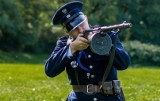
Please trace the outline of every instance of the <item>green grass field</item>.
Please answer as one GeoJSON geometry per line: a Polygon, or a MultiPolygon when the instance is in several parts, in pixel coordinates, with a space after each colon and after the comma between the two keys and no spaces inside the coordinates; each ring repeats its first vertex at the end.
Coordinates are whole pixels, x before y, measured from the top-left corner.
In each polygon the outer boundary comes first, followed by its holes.
{"type": "MultiPolygon", "coordinates": [[[[44,65],[40,64],[0,64],[0,101],[64,101],[71,89],[70,85],[69,85],[66,73],[64,72],[58,76],[54,78],[50,78],[45,75],[44,70],[44,65]]],[[[124,71],[120,71],[119,74],[119,78],[121,81],[122,86],[124,90],[127,101],[160,101],[160,70],[158,67],[150,69],[149,67],[143,67],[141,68],[130,68],[124,71]]]]}

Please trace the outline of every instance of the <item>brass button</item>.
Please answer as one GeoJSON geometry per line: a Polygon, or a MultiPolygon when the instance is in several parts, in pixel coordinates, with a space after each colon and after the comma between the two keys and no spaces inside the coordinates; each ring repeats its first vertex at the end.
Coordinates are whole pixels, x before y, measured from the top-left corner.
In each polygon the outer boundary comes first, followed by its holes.
{"type": "Polygon", "coordinates": [[[88,67],[91,69],[94,67],[91,65],[88,67]]]}
{"type": "Polygon", "coordinates": [[[86,73],[88,80],[90,76],[90,73],[86,73]]]}
{"type": "Polygon", "coordinates": [[[91,55],[88,55],[88,58],[91,58],[91,55]]]}
{"type": "Polygon", "coordinates": [[[96,75],[91,75],[91,78],[94,78],[95,76],[96,75]]]}
{"type": "Polygon", "coordinates": [[[97,98],[93,98],[93,101],[97,101],[97,98]]]}

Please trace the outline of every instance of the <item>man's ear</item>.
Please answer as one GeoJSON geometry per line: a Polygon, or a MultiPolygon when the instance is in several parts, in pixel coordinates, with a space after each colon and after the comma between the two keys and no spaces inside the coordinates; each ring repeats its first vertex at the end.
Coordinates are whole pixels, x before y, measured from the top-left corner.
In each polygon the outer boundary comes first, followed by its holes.
{"type": "Polygon", "coordinates": [[[67,36],[68,34],[69,36],[69,33],[65,32],[67,36]]]}
{"type": "Polygon", "coordinates": [[[89,16],[85,15],[87,21],[88,21],[88,17],[89,16]]]}

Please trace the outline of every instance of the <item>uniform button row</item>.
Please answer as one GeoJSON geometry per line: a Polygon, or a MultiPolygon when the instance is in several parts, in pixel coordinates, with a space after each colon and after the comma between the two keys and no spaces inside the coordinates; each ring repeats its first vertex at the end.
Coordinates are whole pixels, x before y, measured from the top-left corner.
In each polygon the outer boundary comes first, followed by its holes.
{"type": "Polygon", "coordinates": [[[94,75],[89,74],[91,73],[86,73],[88,80],[90,77],[93,78],[96,76],[94,75]]]}

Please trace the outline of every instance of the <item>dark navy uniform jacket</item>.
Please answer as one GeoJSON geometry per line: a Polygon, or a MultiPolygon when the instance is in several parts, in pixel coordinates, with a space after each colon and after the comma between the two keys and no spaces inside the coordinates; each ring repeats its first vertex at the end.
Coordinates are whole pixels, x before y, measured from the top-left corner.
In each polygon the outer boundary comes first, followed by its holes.
{"type": "MultiPolygon", "coordinates": [[[[108,63],[109,59],[109,55],[99,55],[92,52],[89,47],[86,49],[82,51],[77,52],[71,56],[69,57],[67,56],[69,48],[69,45],[67,45],[68,36],[64,36],[57,41],[57,44],[54,50],[49,58],[46,62],[45,67],[45,73],[50,77],[55,77],[66,69],[67,75],[68,73],[68,78],[71,85],[77,85],[77,82],[76,77],[74,72],[74,68],[72,68],[71,63],[73,61],[77,61],[78,63],[78,68],[77,66],[78,72],[78,78],[80,85],[95,84],[97,84],[102,81],[102,79],[103,75],[108,63]]],[[[113,65],[110,72],[108,78],[107,77],[106,81],[116,80],[118,79],[117,74],[117,70],[123,70],[127,69],[130,63],[130,58],[129,56],[124,49],[121,43],[119,38],[118,38],[116,43],[116,47],[114,60],[113,65]]],[[[87,99],[86,95],[84,93],[84,96],[78,99],[82,99],[83,100],[74,100],[72,101],[90,101],[89,97],[88,100],[87,99]]],[[[114,36],[114,33],[111,33],[110,36],[112,40],[114,36]]],[[[74,98],[76,99],[77,96],[73,92],[69,95],[72,95],[76,97],[74,98]]],[[[106,101],[111,101],[109,100],[103,100],[106,101]]],[[[82,96],[83,94],[81,95],[78,96],[82,96]]]]}

